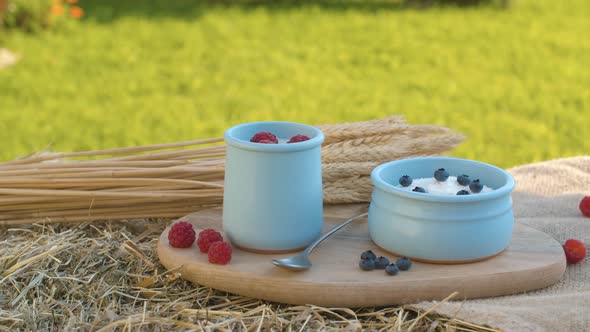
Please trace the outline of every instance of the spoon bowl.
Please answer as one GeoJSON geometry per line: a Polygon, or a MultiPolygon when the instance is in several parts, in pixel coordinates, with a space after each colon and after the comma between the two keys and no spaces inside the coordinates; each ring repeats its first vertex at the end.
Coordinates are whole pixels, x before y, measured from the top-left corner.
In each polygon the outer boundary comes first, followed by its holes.
{"type": "Polygon", "coordinates": [[[272,262],[275,266],[277,266],[294,271],[300,271],[309,269],[312,265],[311,261],[308,259],[307,255],[301,254],[294,256],[285,258],[277,259],[273,259],[272,262]]]}

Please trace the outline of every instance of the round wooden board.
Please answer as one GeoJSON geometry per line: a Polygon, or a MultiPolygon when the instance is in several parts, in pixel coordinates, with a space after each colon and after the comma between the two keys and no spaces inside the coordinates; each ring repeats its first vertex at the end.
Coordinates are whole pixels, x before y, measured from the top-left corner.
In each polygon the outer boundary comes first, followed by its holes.
{"type": "MultiPolygon", "coordinates": [[[[157,250],[161,262],[168,269],[179,268],[183,278],[199,284],[249,297],[291,304],[310,304],[333,307],[351,307],[382,306],[416,302],[422,300],[441,300],[454,291],[460,292],[455,300],[505,295],[539,289],[556,283],[564,273],[566,265],[565,257],[561,245],[547,234],[517,223],[510,247],[496,257],[482,262],[454,265],[427,264],[415,262],[409,271],[403,271],[396,276],[387,276],[383,270],[363,271],[358,268],[360,252],[371,249],[378,255],[383,255],[391,259],[397,258],[375,246],[368,237],[366,217],[346,227],[325,241],[311,254],[312,268],[304,272],[292,272],[273,266],[270,259],[289,256],[293,254],[273,255],[256,254],[234,248],[231,264],[223,266],[208,263],[206,254],[201,254],[195,244],[191,249],[177,249],[169,246],[167,238],[169,227],[161,235],[157,250]]],[[[325,206],[324,222],[326,229],[367,209],[366,205],[325,206]]],[[[221,209],[211,209],[192,214],[180,219],[192,223],[196,229],[212,228],[222,230],[221,209]]]]}

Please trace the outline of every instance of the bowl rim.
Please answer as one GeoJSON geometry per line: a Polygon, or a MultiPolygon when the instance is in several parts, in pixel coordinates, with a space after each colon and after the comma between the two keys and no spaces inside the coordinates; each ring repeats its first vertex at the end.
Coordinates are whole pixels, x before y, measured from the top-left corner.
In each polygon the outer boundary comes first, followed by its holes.
{"type": "Polygon", "coordinates": [[[321,145],[325,138],[323,132],[318,128],[305,124],[286,121],[258,121],[239,124],[229,128],[224,133],[224,139],[227,145],[248,150],[264,152],[290,152],[310,149],[321,145]],[[280,126],[298,126],[314,132],[314,136],[306,141],[288,144],[261,144],[248,141],[238,138],[235,134],[237,131],[245,127],[254,126],[258,126],[260,125],[266,125],[270,127],[279,125],[280,126]]]}
{"type": "Polygon", "coordinates": [[[371,173],[371,181],[375,187],[381,190],[395,195],[422,201],[441,202],[457,203],[490,200],[508,195],[515,189],[515,181],[511,174],[505,170],[496,166],[483,162],[467,159],[452,157],[415,157],[391,161],[380,165],[373,169],[371,173]],[[474,195],[444,195],[414,192],[402,189],[395,185],[387,182],[382,178],[381,173],[383,170],[394,166],[398,164],[417,162],[423,160],[457,161],[478,164],[489,168],[502,174],[506,178],[506,182],[502,187],[495,189],[491,192],[481,193],[474,195]]]}

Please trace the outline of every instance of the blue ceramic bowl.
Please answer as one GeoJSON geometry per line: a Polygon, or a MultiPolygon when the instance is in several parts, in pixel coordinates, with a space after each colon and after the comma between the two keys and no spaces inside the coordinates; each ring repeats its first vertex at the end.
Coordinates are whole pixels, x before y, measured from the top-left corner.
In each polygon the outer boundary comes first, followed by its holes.
{"type": "Polygon", "coordinates": [[[480,162],[448,157],[425,157],[407,159],[390,162],[377,167],[372,171],[371,178],[374,185],[368,219],[370,238],[380,247],[397,255],[410,257],[420,261],[439,263],[462,263],[478,261],[497,255],[507,247],[511,240],[514,220],[513,215],[511,193],[516,185],[511,175],[500,168],[480,162]],[[433,171],[439,168],[444,168],[453,176],[467,174],[472,179],[480,179],[482,184],[492,188],[491,192],[463,196],[449,195],[439,195],[413,192],[400,188],[398,181],[401,176],[408,175],[414,179],[433,177],[433,171]]]}
{"type": "Polygon", "coordinates": [[[324,139],[323,133],[315,127],[291,122],[255,122],[238,125],[227,130],[224,136],[227,147],[224,185],[223,228],[230,241],[235,245],[246,250],[265,253],[275,253],[295,251],[306,246],[321,234],[323,215],[321,162],[321,145],[324,139]],[[271,132],[280,139],[287,139],[299,133],[308,136],[310,140],[288,144],[263,144],[249,142],[254,134],[262,131],[271,132]]]}

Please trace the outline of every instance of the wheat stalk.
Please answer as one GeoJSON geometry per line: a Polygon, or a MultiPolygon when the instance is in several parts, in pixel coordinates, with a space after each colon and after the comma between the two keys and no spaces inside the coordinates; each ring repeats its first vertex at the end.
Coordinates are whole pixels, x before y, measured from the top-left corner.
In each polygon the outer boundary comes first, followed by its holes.
{"type": "Polygon", "coordinates": [[[325,134],[326,138],[323,144],[328,145],[337,142],[369,136],[393,134],[402,130],[408,127],[408,124],[404,121],[402,116],[397,115],[378,119],[360,122],[324,125],[316,126],[325,134]]]}
{"type": "Polygon", "coordinates": [[[353,162],[331,163],[324,163],[322,166],[322,176],[324,184],[333,182],[338,180],[344,178],[352,177],[362,175],[369,175],[374,168],[380,164],[377,162],[368,161],[364,162],[353,162]]]}
{"type": "Polygon", "coordinates": [[[362,162],[367,160],[380,163],[397,159],[406,158],[411,156],[439,154],[453,148],[465,139],[462,135],[455,134],[442,135],[414,138],[410,139],[407,135],[400,135],[393,141],[388,144],[370,147],[360,146],[330,145],[322,149],[322,161],[328,163],[351,162],[362,162]]]}
{"type": "Polygon", "coordinates": [[[323,185],[324,198],[324,202],[332,204],[341,203],[353,203],[366,202],[370,201],[370,196],[373,188],[369,176],[354,176],[352,177],[340,178],[331,182],[328,182],[323,185]]]}

